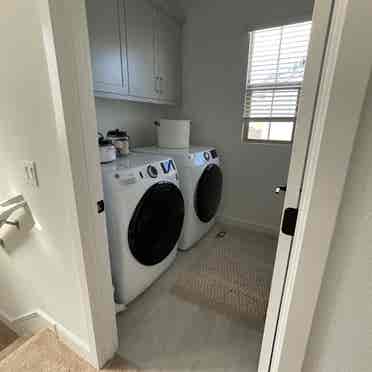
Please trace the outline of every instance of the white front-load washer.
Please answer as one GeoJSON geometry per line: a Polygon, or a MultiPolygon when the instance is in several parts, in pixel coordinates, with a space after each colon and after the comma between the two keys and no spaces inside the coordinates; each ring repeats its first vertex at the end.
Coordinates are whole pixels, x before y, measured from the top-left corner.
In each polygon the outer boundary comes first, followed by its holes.
{"type": "Polygon", "coordinates": [[[130,154],[111,163],[102,166],[104,194],[112,272],[116,301],[124,304],[128,304],[149,286],[169,267],[176,257],[177,249],[177,244],[181,234],[184,218],[184,200],[179,185],[177,170],[173,160],[168,157],[145,154],[130,154]]]}
{"type": "Polygon", "coordinates": [[[186,250],[190,248],[208,232],[215,222],[215,219],[221,199],[222,191],[223,178],[218,154],[215,148],[209,147],[197,147],[193,146],[186,149],[168,149],[156,147],[135,148],[133,152],[151,154],[156,154],[170,157],[174,159],[180,176],[180,185],[185,201],[185,220],[182,235],[179,244],[179,250],[186,250]]]}

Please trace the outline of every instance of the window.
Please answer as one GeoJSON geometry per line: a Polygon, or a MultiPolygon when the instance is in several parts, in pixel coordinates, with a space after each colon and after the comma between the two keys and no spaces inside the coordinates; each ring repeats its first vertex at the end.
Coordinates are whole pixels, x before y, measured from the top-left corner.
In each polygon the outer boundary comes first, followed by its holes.
{"type": "Polygon", "coordinates": [[[293,24],[250,32],[250,45],[245,98],[243,114],[244,121],[243,140],[248,141],[292,142],[300,93],[303,79],[311,28],[311,22],[293,24]]]}

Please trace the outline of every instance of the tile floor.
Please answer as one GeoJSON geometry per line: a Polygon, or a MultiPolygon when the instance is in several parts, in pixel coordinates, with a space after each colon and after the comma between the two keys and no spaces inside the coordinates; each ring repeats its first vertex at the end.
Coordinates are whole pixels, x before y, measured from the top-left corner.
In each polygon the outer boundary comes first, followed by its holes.
{"type": "Polygon", "coordinates": [[[119,342],[119,354],[138,367],[145,369],[159,369],[165,371],[235,371],[256,372],[258,363],[262,333],[254,329],[250,329],[244,321],[229,318],[205,307],[183,301],[170,292],[180,272],[197,259],[205,244],[215,244],[216,235],[218,231],[226,231],[227,235],[223,239],[226,244],[239,244],[251,250],[254,257],[258,256],[269,263],[274,261],[276,245],[276,240],[266,235],[231,227],[216,226],[207,236],[187,252],[180,252],[175,262],[148,290],[129,305],[127,310],[118,316],[119,342]]]}

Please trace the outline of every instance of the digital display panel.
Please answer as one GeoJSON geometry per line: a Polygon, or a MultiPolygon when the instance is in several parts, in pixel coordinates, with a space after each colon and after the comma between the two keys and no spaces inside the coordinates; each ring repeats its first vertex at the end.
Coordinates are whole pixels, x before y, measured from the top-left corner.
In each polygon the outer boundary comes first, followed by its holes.
{"type": "Polygon", "coordinates": [[[201,153],[196,153],[194,159],[194,164],[198,166],[203,166],[205,164],[206,160],[205,160],[203,152],[199,152],[201,153]]]}

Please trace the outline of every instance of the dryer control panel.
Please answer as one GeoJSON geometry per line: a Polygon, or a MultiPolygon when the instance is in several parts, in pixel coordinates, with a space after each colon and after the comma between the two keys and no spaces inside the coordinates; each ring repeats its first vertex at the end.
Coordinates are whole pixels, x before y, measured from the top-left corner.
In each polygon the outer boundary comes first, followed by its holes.
{"type": "Polygon", "coordinates": [[[216,149],[211,149],[211,150],[200,152],[194,154],[193,161],[196,166],[203,166],[208,163],[218,158],[218,154],[216,149]]]}

